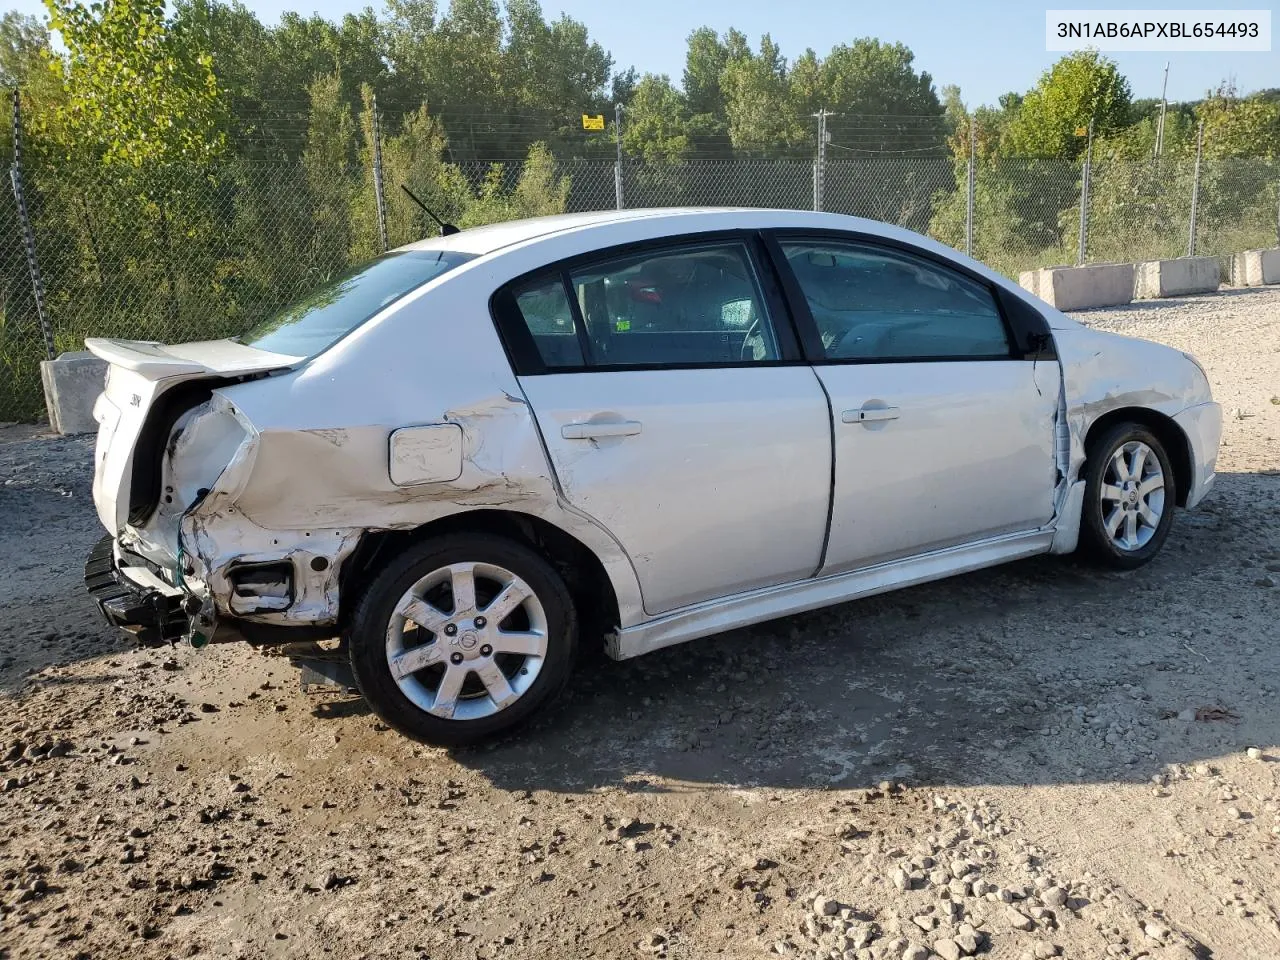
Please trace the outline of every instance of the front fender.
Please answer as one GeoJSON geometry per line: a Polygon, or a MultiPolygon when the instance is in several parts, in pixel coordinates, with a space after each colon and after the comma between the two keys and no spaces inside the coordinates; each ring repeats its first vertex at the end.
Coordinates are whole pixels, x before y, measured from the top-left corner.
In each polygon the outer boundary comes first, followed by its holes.
{"type": "MultiPolygon", "coordinates": [[[[1125,408],[1138,408],[1157,412],[1178,424],[1186,432],[1186,424],[1179,417],[1187,410],[1213,402],[1209,385],[1200,367],[1187,355],[1163,344],[1081,327],[1053,330],[1062,369],[1066,417],[1070,439],[1067,480],[1074,483],[1085,460],[1084,442],[1092,425],[1108,413],[1125,408]]],[[[1216,459],[1216,442],[1209,456],[1209,431],[1202,436],[1199,450],[1189,433],[1187,437],[1193,451],[1195,472],[1207,459],[1210,464],[1216,459]]]]}

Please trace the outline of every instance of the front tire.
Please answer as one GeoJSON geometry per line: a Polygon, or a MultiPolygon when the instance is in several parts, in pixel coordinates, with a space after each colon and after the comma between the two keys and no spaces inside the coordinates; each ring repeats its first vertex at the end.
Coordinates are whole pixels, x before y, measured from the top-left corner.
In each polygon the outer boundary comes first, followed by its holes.
{"type": "Polygon", "coordinates": [[[496,535],[456,534],[418,544],[396,559],[377,577],[358,604],[349,633],[351,665],[358,688],[377,715],[400,732],[422,742],[451,747],[473,744],[516,726],[560,692],[570,675],[576,652],[578,627],[575,608],[562,578],[544,558],[525,545],[496,535]]]}
{"type": "Polygon", "coordinates": [[[1089,445],[1085,475],[1086,488],[1081,529],[1082,545],[1090,557],[1107,566],[1118,569],[1134,569],[1147,563],[1160,551],[1171,529],[1176,501],[1175,478],[1168,455],[1161,442],[1150,430],[1138,423],[1127,422],[1115,425],[1089,445]]]}

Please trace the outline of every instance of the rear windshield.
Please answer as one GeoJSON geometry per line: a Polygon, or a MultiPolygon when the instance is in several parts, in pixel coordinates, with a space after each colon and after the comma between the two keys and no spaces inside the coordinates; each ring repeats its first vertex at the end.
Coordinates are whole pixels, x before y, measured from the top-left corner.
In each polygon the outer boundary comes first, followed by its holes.
{"type": "Polygon", "coordinates": [[[261,322],[236,340],[240,343],[270,352],[291,356],[310,357],[317,355],[390,304],[431,280],[476,256],[454,251],[412,250],[388,253],[324,283],[304,298],[261,322]]]}

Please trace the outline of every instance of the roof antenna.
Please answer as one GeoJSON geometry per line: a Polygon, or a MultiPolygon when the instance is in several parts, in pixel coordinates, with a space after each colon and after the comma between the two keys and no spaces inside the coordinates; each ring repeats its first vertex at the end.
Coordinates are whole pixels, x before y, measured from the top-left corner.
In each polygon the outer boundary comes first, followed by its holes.
{"type": "Polygon", "coordinates": [[[441,236],[448,236],[460,232],[459,228],[452,224],[444,222],[421,201],[407,186],[402,183],[401,188],[425,213],[440,226],[441,232],[441,236]]]}

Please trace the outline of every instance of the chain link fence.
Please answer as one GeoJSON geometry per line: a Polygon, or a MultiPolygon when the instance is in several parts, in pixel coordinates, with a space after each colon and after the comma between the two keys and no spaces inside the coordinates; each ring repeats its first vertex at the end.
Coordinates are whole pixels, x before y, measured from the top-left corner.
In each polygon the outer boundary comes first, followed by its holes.
{"type": "Polygon", "coordinates": [[[38,363],[46,354],[42,336],[14,193],[11,188],[10,171],[11,158],[7,158],[0,184],[0,420],[31,419],[43,411],[43,397],[38,363]]]}
{"type": "MultiPolygon", "coordinates": [[[[87,335],[176,342],[223,337],[242,331],[326,278],[380,253],[384,228],[389,247],[437,233],[434,223],[399,189],[402,181],[445,218],[465,224],[529,214],[532,201],[572,212],[615,208],[620,178],[623,206],[730,205],[813,209],[816,168],[813,161],[715,160],[641,164],[593,160],[555,161],[551,170],[533,171],[520,162],[450,164],[389,157],[390,172],[379,197],[371,164],[327,164],[306,156],[298,163],[234,161],[197,177],[69,181],[37,169],[24,170],[26,199],[45,290],[45,309],[56,352],[80,350],[87,335]]],[[[937,157],[827,160],[821,172],[823,208],[898,224],[964,250],[1009,276],[1036,266],[1182,256],[1190,250],[1194,162],[1097,160],[1091,167],[1089,196],[1081,203],[1082,164],[1049,159],[977,161],[970,204],[968,163],[937,157]]],[[[46,352],[14,194],[7,175],[0,191],[0,421],[37,419],[44,411],[38,364],[46,352]]],[[[1205,159],[1201,167],[1195,233],[1195,252],[1217,256],[1280,243],[1280,161],[1205,159]]],[[[0,157],[11,170],[12,153],[0,157]]]]}

